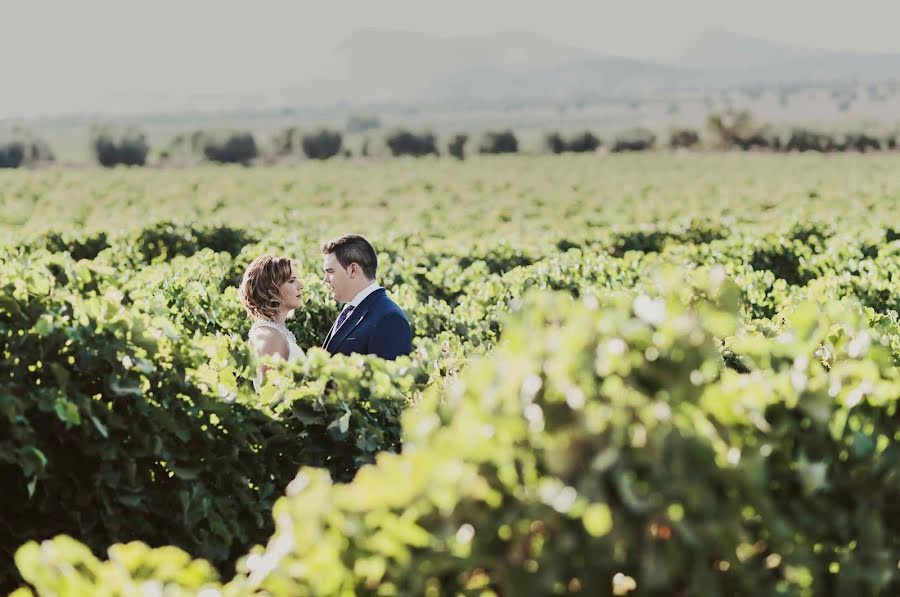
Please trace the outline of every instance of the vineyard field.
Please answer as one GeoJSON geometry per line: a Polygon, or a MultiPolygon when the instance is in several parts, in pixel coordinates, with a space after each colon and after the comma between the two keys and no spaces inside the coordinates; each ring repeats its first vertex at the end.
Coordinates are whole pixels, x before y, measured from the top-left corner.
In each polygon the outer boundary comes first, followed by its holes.
{"type": "Polygon", "coordinates": [[[645,155],[496,156],[460,162],[438,158],[377,161],[308,162],[294,167],[253,168],[212,166],[187,169],[55,169],[40,171],[0,171],[0,238],[9,244],[46,230],[86,234],[137,229],[156,220],[246,227],[272,225],[275,238],[320,238],[352,228],[379,240],[393,235],[468,241],[488,231],[507,244],[532,244],[544,237],[590,236],[594,230],[641,224],[665,226],[695,219],[721,221],[731,225],[758,224],[766,230],[787,221],[835,223],[863,231],[895,223],[900,199],[900,174],[896,155],[858,155],[674,154],[653,153],[645,155]]]}
{"type": "Polygon", "coordinates": [[[484,156],[465,161],[442,159],[345,160],[270,167],[0,170],[0,504],[0,589],[16,594],[393,595],[892,595],[900,590],[900,158],[895,155],[659,154],[634,155],[484,156]],[[414,332],[414,353],[392,362],[357,355],[331,357],[318,347],[340,309],[321,281],[320,243],[348,231],[367,235],[379,253],[378,281],[407,314],[414,332]],[[304,303],[288,322],[306,356],[275,367],[258,396],[251,386],[256,364],[245,341],[251,322],[238,301],[237,284],[250,261],[267,251],[292,257],[304,283],[304,303]]]}

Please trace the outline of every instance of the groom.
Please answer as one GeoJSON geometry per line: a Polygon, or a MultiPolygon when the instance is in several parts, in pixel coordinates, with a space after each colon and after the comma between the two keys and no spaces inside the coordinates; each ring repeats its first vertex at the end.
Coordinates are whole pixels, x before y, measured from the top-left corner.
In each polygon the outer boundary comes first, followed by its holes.
{"type": "Polygon", "coordinates": [[[340,314],[328,333],[323,346],[330,354],[373,354],[385,359],[392,359],[411,352],[411,329],[404,313],[387,295],[385,290],[376,283],[377,257],[371,244],[364,237],[354,234],[348,234],[329,241],[322,246],[324,275],[324,282],[331,290],[336,300],[345,304],[340,314]]]}

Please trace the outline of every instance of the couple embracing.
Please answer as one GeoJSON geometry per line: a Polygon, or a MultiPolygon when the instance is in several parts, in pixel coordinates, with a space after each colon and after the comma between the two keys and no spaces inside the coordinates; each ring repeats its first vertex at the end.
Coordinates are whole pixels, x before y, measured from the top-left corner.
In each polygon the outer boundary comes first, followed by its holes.
{"type": "MultiPolygon", "coordinates": [[[[364,237],[350,233],[322,245],[324,281],[338,302],[345,304],[325,338],[321,346],[331,354],[371,354],[390,360],[411,352],[412,332],[405,314],[387,295],[385,290],[376,282],[377,256],[371,244],[364,237]]],[[[289,258],[265,255],[256,259],[245,271],[239,290],[240,300],[254,321],[249,333],[250,344],[258,357],[267,356],[291,360],[303,354],[294,335],[285,325],[286,320],[301,305],[303,286],[289,258]]],[[[262,364],[254,381],[254,387],[258,392],[267,368],[262,364]]]]}

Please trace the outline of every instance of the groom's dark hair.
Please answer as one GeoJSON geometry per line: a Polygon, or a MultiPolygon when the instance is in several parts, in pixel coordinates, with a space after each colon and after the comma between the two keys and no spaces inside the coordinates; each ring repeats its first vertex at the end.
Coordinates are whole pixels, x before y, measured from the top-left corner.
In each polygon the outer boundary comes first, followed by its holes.
{"type": "Polygon", "coordinates": [[[336,258],[341,265],[345,269],[355,262],[361,267],[365,276],[369,279],[375,279],[377,267],[377,258],[373,246],[363,237],[356,234],[346,234],[324,243],[321,248],[323,255],[334,253],[336,258]]]}

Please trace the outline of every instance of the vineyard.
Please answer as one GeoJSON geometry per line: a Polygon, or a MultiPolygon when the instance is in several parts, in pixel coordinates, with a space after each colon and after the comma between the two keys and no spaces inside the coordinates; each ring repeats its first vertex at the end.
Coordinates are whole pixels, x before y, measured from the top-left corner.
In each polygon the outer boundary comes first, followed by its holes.
{"type": "Polygon", "coordinates": [[[0,171],[0,510],[0,590],[26,595],[563,595],[892,595],[900,592],[900,174],[897,155],[633,154],[568,156],[479,156],[464,162],[427,157],[365,162],[345,160],[272,167],[206,166],[184,169],[59,169],[0,171]],[[405,311],[414,331],[414,352],[393,362],[358,356],[330,358],[319,346],[340,308],[321,282],[320,242],[349,230],[367,235],[379,253],[378,280],[405,311]],[[288,323],[307,356],[275,368],[259,396],[251,388],[256,366],[245,340],[251,323],[238,302],[236,287],[247,264],[265,251],[289,255],[302,272],[306,302],[288,323]]]}

